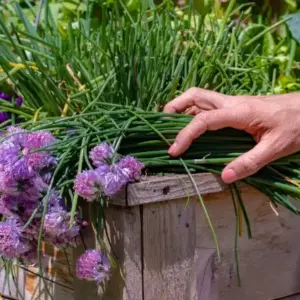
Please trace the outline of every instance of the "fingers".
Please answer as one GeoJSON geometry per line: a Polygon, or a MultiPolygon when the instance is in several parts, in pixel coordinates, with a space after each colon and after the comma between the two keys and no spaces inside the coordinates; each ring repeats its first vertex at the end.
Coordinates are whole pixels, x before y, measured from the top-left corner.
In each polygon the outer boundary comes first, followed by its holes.
{"type": "Polygon", "coordinates": [[[266,165],[279,157],[275,157],[274,152],[273,154],[272,147],[273,141],[269,139],[265,139],[259,143],[252,149],[246,153],[242,155],[226,166],[222,173],[222,180],[228,184],[247,177],[254,174],[266,165]]]}
{"type": "Polygon", "coordinates": [[[173,156],[177,156],[181,154],[187,150],[193,141],[206,131],[209,130],[216,130],[227,127],[231,127],[237,129],[244,129],[245,126],[243,122],[239,121],[240,120],[246,121],[246,118],[242,118],[246,111],[239,111],[239,116],[237,116],[237,110],[229,109],[218,109],[214,110],[202,112],[193,118],[193,119],[185,128],[180,131],[175,140],[175,141],[169,150],[169,154],[173,156]]]}
{"type": "Polygon", "coordinates": [[[190,115],[194,115],[194,116],[200,113],[201,111],[201,109],[196,106],[192,106],[188,108],[184,111],[185,114],[190,115]]]}
{"type": "Polygon", "coordinates": [[[215,92],[199,88],[191,88],[175,99],[167,104],[164,108],[164,112],[169,113],[179,113],[183,112],[190,107],[195,106],[202,110],[208,110],[213,109],[220,108],[224,107],[224,104],[226,96],[222,94],[215,92]]]}

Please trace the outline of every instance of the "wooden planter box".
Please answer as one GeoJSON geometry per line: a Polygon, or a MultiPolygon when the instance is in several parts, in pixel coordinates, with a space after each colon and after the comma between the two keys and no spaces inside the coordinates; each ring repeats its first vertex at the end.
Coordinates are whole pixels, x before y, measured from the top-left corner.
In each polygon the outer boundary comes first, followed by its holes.
{"type": "MultiPolygon", "coordinates": [[[[175,175],[171,177],[149,177],[138,183],[129,185],[125,191],[110,201],[111,205],[106,212],[106,222],[113,251],[121,267],[113,270],[112,277],[104,291],[96,287],[93,283],[79,280],[73,277],[66,264],[53,260],[50,278],[57,280],[65,286],[49,284],[54,294],[53,300],[67,299],[84,300],[100,299],[105,300],[246,300],[299,299],[297,295],[300,291],[300,244],[299,240],[300,226],[300,218],[283,209],[278,208],[279,216],[275,215],[270,206],[267,197],[247,186],[241,187],[243,197],[252,225],[254,239],[248,240],[245,226],[243,235],[239,240],[239,257],[242,286],[238,287],[234,262],[234,243],[235,219],[230,192],[217,176],[210,174],[198,174],[193,176],[205,201],[219,240],[222,258],[221,263],[217,261],[214,243],[200,204],[195,196],[195,190],[187,175],[175,175]],[[58,266],[60,271],[56,272],[58,266]]],[[[92,230],[85,232],[85,242],[89,248],[95,248],[96,242],[92,230]]],[[[67,260],[74,261],[84,250],[79,246],[67,260]]],[[[26,291],[26,283],[26,272],[20,284],[26,291]]],[[[49,299],[40,296],[26,299],[49,299]]]]}

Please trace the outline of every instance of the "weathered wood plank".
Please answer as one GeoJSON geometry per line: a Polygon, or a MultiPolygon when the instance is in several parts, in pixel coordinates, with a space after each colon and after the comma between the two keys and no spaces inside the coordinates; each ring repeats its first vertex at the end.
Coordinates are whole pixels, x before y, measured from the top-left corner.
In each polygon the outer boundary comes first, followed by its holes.
{"type": "Polygon", "coordinates": [[[119,266],[113,270],[111,278],[107,285],[102,300],[142,300],[143,291],[142,282],[142,234],[140,209],[138,206],[130,208],[111,207],[106,210],[106,218],[108,233],[112,249],[112,254],[119,266]]]}
{"type": "MultiPolygon", "coordinates": [[[[217,232],[222,258],[222,263],[217,265],[215,274],[218,279],[221,300],[241,299],[246,300],[269,300],[291,295],[300,291],[300,275],[299,270],[300,242],[298,238],[300,225],[300,217],[294,215],[284,208],[278,207],[279,216],[275,215],[270,206],[268,198],[262,194],[249,187],[242,187],[242,194],[253,229],[253,238],[249,240],[246,233],[245,223],[243,237],[239,239],[239,254],[240,272],[242,283],[241,287],[238,286],[235,270],[234,255],[234,243],[235,221],[231,197],[229,191],[204,196],[207,208],[217,232]]],[[[197,246],[210,248],[214,247],[210,231],[200,205],[196,207],[197,225],[197,246]]]]}
{"type": "MultiPolygon", "coordinates": [[[[109,251],[112,258],[117,264],[117,268],[112,269],[111,277],[104,289],[97,287],[95,283],[82,280],[75,278],[74,284],[75,292],[75,300],[92,300],[96,299],[109,300],[142,300],[142,269],[141,265],[142,261],[141,246],[141,220],[139,207],[126,208],[116,207],[108,207],[105,212],[106,226],[108,237],[106,235],[104,243],[109,251]]],[[[84,240],[88,249],[92,249],[100,247],[97,243],[95,235],[91,228],[84,234],[84,240]]],[[[86,250],[81,246],[74,250],[74,256],[75,260],[86,250]]]]}
{"type": "Polygon", "coordinates": [[[218,292],[217,283],[214,277],[214,269],[216,257],[216,250],[214,249],[196,248],[195,265],[192,267],[196,269],[197,275],[197,300],[218,300],[218,292]]]}
{"type": "Polygon", "coordinates": [[[197,300],[197,268],[195,268],[195,254],[196,238],[195,215],[195,201],[192,201],[187,205],[186,199],[165,202],[148,204],[143,207],[143,256],[144,270],[143,274],[144,284],[144,300],[155,300],[159,299],[170,300],[180,300],[184,299],[197,300]]]}
{"type": "MultiPolygon", "coordinates": [[[[87,300],[93,300],[98,298],[100,293],[97,285],[93,282],[78,279],[75,275],[73,283],[74,289],[74,300],[80,300],[84,299],[87,300]]],[[[84,244],[82,243],[77,247],[73,251],[73,265],[76,266],[76,261],[81,254],[86,250],[85,245],[87,249],[94,249],[98,246],[94,232],[90,226],[86,227],[83,233],[84,244]]],[[[83,206],[83,213],[85,217],[87,214],[87,206],[83,206]]]]}
{"type": "MultiPolygon", "coordinates": [[[[175,200],[195,196],[197,193],[188,175],[174,175],[172,176],[161,176],[144,177],[140,182],[128,185],[127,190],[127,196],[125,191],[123,191],[116,197],[112,198],[112,204],[123,206],[132,206],[158,202],[175,200]]],[[[201,194],[206,194],[220,192],[226,189],[227,187],[222,181],[219,176],[209,173],[203,173],[201,174],[194,174],[193,177],[201,194]]]]}

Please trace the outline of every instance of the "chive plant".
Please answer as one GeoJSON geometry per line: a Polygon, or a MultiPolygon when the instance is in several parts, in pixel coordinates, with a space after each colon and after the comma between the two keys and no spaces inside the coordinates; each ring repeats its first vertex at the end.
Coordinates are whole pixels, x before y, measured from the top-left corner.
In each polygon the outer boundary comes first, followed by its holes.
{"type": "MultiPolygon", "coordinates": [[[[23,97],[24,105],[20,107],[6,101],[0,101],[0,110],[12,113],[23,121],[18,125],[33,132],[45,131],[50,132],[56,137],[56,142],[41,148],[37,152],[49,151],[57,157],[59,162],[51,180],[50,188],[44,199],[49,198],[50,189],[54,186],[64,198],[71,211],[70,224],[75,220],[76,212],[80,210],[78,194],[73,190],[74,180],[79,171],[93,168],[88,155],[91,148],[105,141],[112,145],[119,155],[131,155],[145,165],[145,174],[160,174],[187,173],[193,182],[212,232],[218,250],[217,238],[207,210],[193,179],[193,173],[200,172],[220,173],[225,164],[251,149],[255,144],[250,136],[240,131],[228,129],[206,133],[195,141],[188,151],[178,159],[169,157],[167,150],[178,132],[192,120],[190,115],[168,115],[161,112],[164,105],[176,96],[191,87],[197,86],[232,95],[245,94],[258,95],[270,93],[274,90],[274,83],[278,67],[271,54],[265,57],[263,43],[276,25],[269,28],[260,24],[263,33],[253,38],[246,38],[241,25],[243,14],[238,21],[232,21],[231,16],[235,1],[231,1],[224,19],[220,22],[210,14],[202,16],[187,7],[181,12],[169,1],[163,1],[160,5],[144,0],[138,10],[129,11],[123,1],[116,1],[108,7],[104,2],[100,7],[97,27],[91,21],[92,1],[87,1],[87,13],[79,17],[77,21],[70,24],[62,35],[46,0],[40,8],[39,15],[27,18],[18,4],[13,5],[19,24],[5,24],[0,16],[0,84],[11,87],[23,97]]],[[[281,205],[298,215],[298,209],[291,199],[300,200],[300,154],[296,153],[273,163],[244,181],[267,195],[275,206],[281,205]]],[[[251,237],[250,222],[238,188],[235,184],[232,189],[233,199],[237,220],[243,217],[247,226],[248,237],[251,237]]],[[[90,217],[100,242],[103,229],[103,208],[107,199],[100,197],[94,204],[99,215],[90,217]]],[[[42,224],[38,242],[39,249],[42,241],[42,224]]],[[[0,126],[4,132],[10,121],[0,126]]],[[[45,207],[42,217],[43,224],[46,212],[45,207]]],[[[237,233],[241,224],[237,221],[237,233]]]]}

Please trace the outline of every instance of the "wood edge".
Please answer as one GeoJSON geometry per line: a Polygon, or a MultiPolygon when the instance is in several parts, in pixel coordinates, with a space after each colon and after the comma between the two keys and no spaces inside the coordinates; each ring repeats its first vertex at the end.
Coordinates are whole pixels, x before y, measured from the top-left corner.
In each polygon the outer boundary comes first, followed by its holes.
{"type": "MultiPolygon", "coordinates": [[[[183,174],[176,174],[171,176],[156,176],[142,177],[140,182],[129,184],[128,186],[115,196],[111,198],[110,205],[127,207],[152,203],[179,199],[187,197],[193,197],[197,196],[197,192],[192,184],[189,175],[183,174]],[[142,193],[147,194],[151,194],[155,188],[161,189],[162,182],[165,187],[182,185],[182,189],[174,193],[170,191],[164,195],[164,193],[161,194],[158,200],[153,198],[136,196],[138,190],[140,195],[142,193]]],[[[192,175],[201,195],[211,194],[225,191],[229,187],[221,180],[220,176],[210,173],[198,173],[192,175]]]]}

